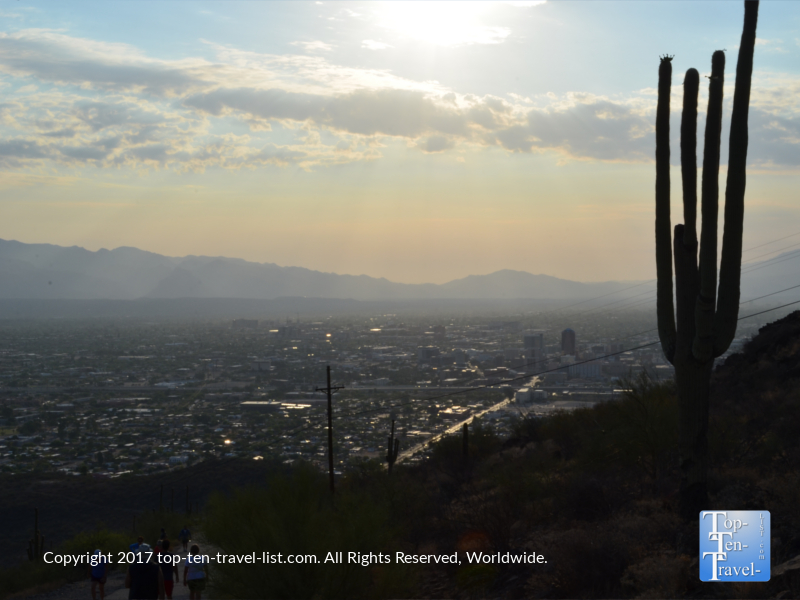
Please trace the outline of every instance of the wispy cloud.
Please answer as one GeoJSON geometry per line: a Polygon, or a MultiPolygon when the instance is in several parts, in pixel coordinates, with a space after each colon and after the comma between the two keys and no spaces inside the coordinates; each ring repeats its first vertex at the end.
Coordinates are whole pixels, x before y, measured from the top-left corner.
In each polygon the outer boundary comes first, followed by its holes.
{"type": "Polygon", "coordinates": [[[296,41],[291,43],[291,44],[295,46],[300,47],[309,52],[318,51],[322,51],[329,52],[333,50],[334,46],[321,41],[296,41]]]}
{"type": "Polygon", "coordinates": [[[362,41],[362,48],[373,50],[381,50],[393,47],[389,45],[389,44],[369,39],[367,39],[362,41]]]}

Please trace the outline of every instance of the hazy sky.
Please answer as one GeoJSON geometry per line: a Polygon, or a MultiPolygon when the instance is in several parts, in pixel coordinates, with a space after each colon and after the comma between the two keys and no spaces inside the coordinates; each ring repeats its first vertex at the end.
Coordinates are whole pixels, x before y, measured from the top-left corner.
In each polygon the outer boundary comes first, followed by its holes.
{"type": "MultiPolygon", "coordinates": [[[[673,54],[673,158],[677,160],[681,82],[687,67],[708,74],[713,50],[728,50],[723,146],[724,159],[743,8],[740,2],[191,2],[52,2],[4,0],[0,2],[0,238],[98,248],[133,246],[167,255],[221,255],[340,273],[366,274],[403,282],[437,282],[509,268],[585,281],[646,279],[654,276],[654,121],[659,54],[673,54]]],[[[761,2],[751,107],[745,249],[800,230],[800,3],[761,2]]],[[[680,222],[680,176],[673,170],[673,223],[680,222]]],[[[706,90],[701,90],[701,112],[705,112],[706,90]]]]}

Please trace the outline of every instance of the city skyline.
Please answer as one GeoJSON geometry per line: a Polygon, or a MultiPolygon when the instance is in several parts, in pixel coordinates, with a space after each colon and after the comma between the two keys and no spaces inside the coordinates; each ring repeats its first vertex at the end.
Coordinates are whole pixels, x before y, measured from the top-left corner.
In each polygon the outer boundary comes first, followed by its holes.
{"type": "MultiPolygon", "coordinates": [[[[654,277],[653,211],[655,90],[659,54],[674,54],[672,138],[677,149],[682,73],[691,66],[706,75],[713,50],[728,49],[720,185],[724,189],[728,124],[742,14],[739,3],[598,3],[532,2],[410,3],[373,2],[165,3],[84,3],[73,7],[49,2],[3,4],[0,36],[0,187],[3,191],[0,238],[97,249],[131,246],[170,256],[217,255],[337,273],[381,277],[404,283],[442,283],[467,276],[511,269],[581,281],[644,280],[654,277]]],[[[744,248],[790,235],[799,212],[792,192],[798,188],[800,10],[790,3],[763,3],[754,68],[744,248]]],[[[678,150],[674,150],[672,180],[672,224],[681,222],[678,150]]],[[[701,128],[707,91],[701,87],[701,128]]]]}

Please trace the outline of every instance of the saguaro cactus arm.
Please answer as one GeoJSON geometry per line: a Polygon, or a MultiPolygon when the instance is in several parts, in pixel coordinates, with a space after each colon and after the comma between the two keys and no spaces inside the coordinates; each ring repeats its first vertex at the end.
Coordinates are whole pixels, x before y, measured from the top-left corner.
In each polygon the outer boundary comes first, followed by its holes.
{"type": "Polygon", "coordinates": [[[672,234],[670,218],[670,165],[669,128],[670,94],[672,69],[671,56],[666,55],[660,58],[656,124],[656,217],[655,222],[657,285],[657,313],[659,337],[664,354],[669,361],[673,363],[676,335],[672,278],[672,234]]]}
{"type": "Polygon", "coordinates": [[[739,307],[744,205],[746,178],[745,172],[748,144],[748,116],[759,1],[750,0],[745,3],[745,17],[738,58],[731,124],[726,192],[724,229],[719,282],[719,299],[714,321],[715,336],[713,350],[714,357],[720,356],[727,350],[735,335],[739,307]]]}
{"type": "Polygon", "coordinates": [[[700,291],[695,308],[695,336],[692,349],[695,358],[701,362],[706,362],[712,358],[713,344],[713,323],[716,304],[717,270],[717,230],[719,195],[719,172],[725,57],[724,51],[716,51],[712,56],[712,67],[709,85],[709,97],[705,132],[701,203],[702,217],[702,227],[699,259],[700,291]]]}
{"type": "Polygon", "coordinates": [[[689,247],[697,243],[696,217],[697,213],[697,166],[696,143],[697,113],[699,85],[699,74],[696,69],[692,68],[685,73],[684,86],[683,108],[681,124],[681,165],[683,196],[684,218],[683,242],[684,246],[689,247]]]}

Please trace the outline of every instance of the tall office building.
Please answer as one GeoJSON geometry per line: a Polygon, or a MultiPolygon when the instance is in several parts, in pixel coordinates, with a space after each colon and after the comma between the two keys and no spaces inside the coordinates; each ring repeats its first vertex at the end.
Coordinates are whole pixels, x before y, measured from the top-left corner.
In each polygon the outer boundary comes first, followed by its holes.
{"type": "Polygon", "coordinates": [[[526,367],[534,367],[538,366],[543,367],[544,363],[544,349],[543,334],[539,333],[529,334],[524,335],[524,354],[526,359],[525,363],[526,367]]]}
{"type": "Polygon", "coordinates": [[[534,334],[526,334],[524,337],[524,346],[526,350],[532,349],[536,349],[542,351],[544,350],[543,335],[544,334],[538,333],[534,334]]]}
{"type": "Polygon", "coordinates": [[[562,337],[561,348],[563,353],[569,355],[576,355],[576,336],[575,332],[570,328],[566,328],[562,333],[562,337]]]}

